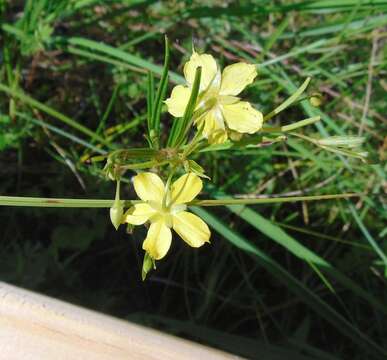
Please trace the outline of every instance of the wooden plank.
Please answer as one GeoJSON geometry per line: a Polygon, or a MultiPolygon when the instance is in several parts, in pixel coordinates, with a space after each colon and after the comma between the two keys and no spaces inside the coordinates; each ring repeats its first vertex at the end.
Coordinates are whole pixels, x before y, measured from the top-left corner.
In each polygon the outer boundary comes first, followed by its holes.
{"type": "Polygon", "coordinates": [[[241,358],[182,339],[86,309],[4,283],[0,281],[0,359],[15,360],[70,360],[74,359],[89,360],[151,359],[157,360],[192,359],[239,359],[241,358]]]}

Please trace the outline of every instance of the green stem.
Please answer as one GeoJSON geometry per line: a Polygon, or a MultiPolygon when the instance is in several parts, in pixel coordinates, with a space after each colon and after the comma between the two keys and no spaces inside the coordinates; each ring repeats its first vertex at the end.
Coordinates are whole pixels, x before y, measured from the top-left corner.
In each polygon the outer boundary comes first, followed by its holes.
{"type": "Polygon", "coordinates": [[[282,197],[264,198],[242,199],[236,199],[228,198],[217,200],[194,200],[186,205],[193,206],[206,206],[245,205],[263,204],[291,202],[308,201],[328,200],[333,199],[340,199],[354,197],[360,197],[364,194],[356,193],[346,193],[342,194],[319,195],[305,196],[282,197]]]}
{"type": "Polygon", "coordinates": [[[305,135],[297,133],[293,133],[289,134],[294,136],[297,137],[298,137],[302,139],[312,143],[316,145],[318,145],[317,141],[314,139],[305,135]]]}
{"type": "Polygon", "coordinates": [[[183,158],[187,158],[196,148],[199,142],[204,138],[202,136],[203,128],[202,126],[196,133],[193,139],[192,140],[185,148],[182,155],[183,158]]]}
{"type": "MultiPolygon", "coordinates": [[[[44,207],[67,208],[109,208],[113,206],[115,200],[89,199],[49,198],[20,197],[4,196],[0,196],[0,206],[10,206],[33,207],[44,207]]],[[[136,203],[142,202],[138,200],[133,201],[129,200],[121,200],[121,204],[126,207],[128,207],[136,203]]]]}
{"type": "Polygon", "coordinates": [[[302,93],[304,92],[308,85],[311,79],[309,76],[300,87],[288,98],[285,101],[272,111],[264,116],[264,121],[266,122],[267,121],[284,110],[297,100],[302,93]]]}
{"type": "Polygon", "coordinates": [[[196,68],[194,81],[193,83],[190,97],[183,116],[181,120],[182,127],[178,129],[180,130],[176,136],[176,141],[173,145],[178,148],[183,145],[186,139],[189,130],[192,124],[192,119],[196,106],[200,88],[201,76],[202,72],[202,68],[200,65],[196,68]]]}
{"type": "Polygon", "coordinates": [[[314,117],[308,118],[297,122],[293,124],[283,126],[273,127],[264,127],[260,130],[263,132],[287,132],[292,131],[301,127],[303,127],[317,122],[320,121],[320,116],[316,116],[314,117]]]}
{"type": "MultiPolygon", "coordinates": [[[[115,200],[91,199],[76,199],[54,198],[19,197],[7,196],[0,196],[0,206],[40,207],[71,208],[111,208],[115,200]]],[[[312,201],[336,199],[340,199],[354,197],[360,197],[364,195],[360,193],[346,193],[342,194],[321,195],[309,196],[285,197],[271,198],[239,199],[227,198],[219,200],[194,200],[186,204],[189,206],[209,206],[242,205],[242,204],[249,205],[260,204],[279,203],[305,201],[312,201]]],[[[125,207],[144,202],[142,200],[120,200],[122,205],[125,207]]]]}
{"type": "Polygon", "coordinates": [[[120,180],[117,180],[116,186],[115,201],[115,205],[116,203],[119,204],[120,202],[120,180]]]}

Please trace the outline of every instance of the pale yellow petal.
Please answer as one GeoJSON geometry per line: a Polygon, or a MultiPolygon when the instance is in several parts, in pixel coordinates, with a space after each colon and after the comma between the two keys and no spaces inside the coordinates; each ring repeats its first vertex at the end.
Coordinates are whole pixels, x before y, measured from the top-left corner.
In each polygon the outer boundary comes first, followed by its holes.
{"type": "Polygon", "coordinates": [[[215,59],[211,55],[207,54],[199,54],[194,52],[191,56],[189,61],[185,64],[184,69],[184,75],[189,85],[192,85],[194,81],[196,69],[200,66],[202,68],[202,72],[200,86],[200,91],[207,89],[216,75],[217,73],[217,65],[215,59]]]}
{"type": "Polygon", "coordinates": [[[172,235],[171,230],[167,227],[163,221],[158,221],[151,224],[148,231],[147,236],[143,243],[142,247],[153,259],[158,260],[164,257],[167,253],[171,245],[172,235]]]}
{"type": "Polygon", "coordinates": [[[178,234],[186,243],[192,247],[198,247],[202,246],[205,242],[209,242],[210,234],[211,236],[210,230],[208,226],[202,219],[195,215],[189,212],[183,211],[173,216],[173,228],[178,234]]]}
{"type": "Polygon", "coordinates": [[[221,105],[230,105],[240,101],[240,98],[234,96],[226,95],[219,95],[218,97],[218,101],[219,101],[221,105]]]}
{"type": "Polygon", "coordinates": [[[191,91],[191,89],[187,87],[180,85],[178,85],[173,88],[170,98],[169,98],[164,102],[167,106],[168,110],[169,113],[175,117],[181,117],[183,116],[190,97],[191,91]]]}
{"type": "Polygon", "coordinates": [[[148,221],[155,213],[155,211],[150,205],[145,203],[140,203],[142,204],[137,204],[135,205],[126,212],[123,216],[123,221],[134,225],[141,225],[148,221]]]}
{"type": "Polygon", "coordinates": [[[214,107],[214,108],[201,117],[197,122],[197,125],[200,130],[204,123],[203,131],[203,135],[208,139],[209,143],[214,144],[221,144],[227,140],[227,133],[225,127],[223,115],[219,107],[214,107]]]}
{"type": "Polygon", "coordinates": [[[134,189],[141,200],[148,201],[152,201],[156,202],[161,203],[164,195],[164,191],[165,187],[163,182],[158,175],[150,172],[144,172],[140,173],[133,178],[134,189]]]}
{"type": "Polygon", "coordinates": [[[253,108],[248,102],[243,102],[241,101],[234,104],[228,105],[222,105],[222,112],[226,123],[229,128],[238,132],[243,133],[247,133],[252,134],[261,129],[263,122],[263,117],[262,113],[253,108]]]}
{"type": "Polygon", "coordinates": [[[192,201],[200,192],[202,190],[203,184],[201,180],[198,176],[193,173],[189,173],[183,175],[172,184],[171,189],[171,196],[173,204],[183,204],[192,201]]]}
{"type": "Polygon", "coordinates": [[[221,95],[231,95],[235,96],[239,94],[247,85],[251,84],[257,75],[256,66],[251,64],[250,65],[242,62],[234,64],[228,66],[223,70],[222,75],[221,85],[220,92],[221,95]]]}

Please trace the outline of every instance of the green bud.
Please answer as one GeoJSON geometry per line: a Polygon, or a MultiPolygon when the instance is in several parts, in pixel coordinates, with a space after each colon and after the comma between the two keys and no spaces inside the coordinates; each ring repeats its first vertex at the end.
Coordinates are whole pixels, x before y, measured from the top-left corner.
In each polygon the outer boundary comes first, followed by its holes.
{"type": "Polygon", "coordinates": [[[142,280],[145,281],[147,274],[153,269],[151,268],[156,269],[155,262],[153,258],[146,252],[144,256],[143,264],[142,269],[142,280]]]}
{"type": "Polygon", "coordinates": [[[191,171],[192,172],[198,176],[204,178],[210,179],[211,178],[206,175],[205,176],[205,171],[198,163],[193,160],[188,160],[187,163],[188,170],[187,172],[191,171]]]}
{"type": "Polygon", "coordinates": [[[120,226],[123,214],[123,210],[122,206],[116,206],[116,204],[115,203],[111,209],[110,207],[110,218],[112,223],[116,230],[118,230],[119,225],[120,226]]]}
{"type": "Polygon", "coordinates": [[[318,107],[322,105],[323,101],[323,96],[321,94],[317,93],[313,93],[310,97],[309,100],[311,105],[315,107],[318,107]]]}
{"type": "Polygon", "coordinates": [[[364,137],[354,136],[333,136],[318,140],[317,142],[319,145],[328,146],[342,147],[349,148],[353,148],[361,146],[365,139],[364,137]]]}
{"type": "Polygon", "coordinates": [[[110,158],[108,158],[104,168],[103,167],[103,172],[104,172],[106,177],[111,180],[114,181],[116,180],[114,174],[114,165],[110,158]]]}
{"type": "Polygon", "coordinates": [[[135,225],[128,223],[127,222],[126,233],[128,234],[132,234],[134,230],[135,225]]]}
{"type": "Polygon", "coordinates": [[[121,224],[124,211],[124,209],[120,200],[120,181],[117,181],[116,192],[116,194],[114,202],[113,207],[110,208],[110,219],[112,223],[116,230],[118,230],[118,228],[121,224]]]}

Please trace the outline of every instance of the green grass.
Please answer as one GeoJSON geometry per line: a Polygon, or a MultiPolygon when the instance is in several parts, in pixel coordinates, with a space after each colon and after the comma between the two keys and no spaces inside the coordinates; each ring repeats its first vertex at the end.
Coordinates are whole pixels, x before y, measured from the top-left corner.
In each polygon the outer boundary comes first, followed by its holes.
{"type": "MultiPolygon", "coordinates": [[[[106,210],[96,209],[1,208],[0,279],[229,351],[250,358],[284,359],[385,359],[387,351],[385,323],[387,314],[386,279],[386,210],[383,194],[385,175],[386,83],[385,34],[387,4],[383,1],[247,1],[234,2],[226,8],[221,1],[200,2],[112,1],[96,0],[50,2],[46,0],[15,2],[0,0],[0,195],[13,196],[114,199],[114,186],[102,176],[103,161],[91,161],[91,157],[119,148],[145,147],[147,126],[158,128],[158,111],[161,111],[160,137],[166,143],[171,122],[162,105],[147,109],[146,101],[163,90],[164,37],[159,33],[165,31],[170,41],[168,95],[175,84],[183,82],[182,67],[195,43],[195,49],[213,54],[223,66],[240,60],[257,64],[259,77],[242,95],[268,116],[265,126],[276,127],[292,126],[305,118],[310,123],[301,133],[313,137],[363,133],[369,164],[324,151],[294,136],[269,146],[244,148],[224,146],[221,152],[202,151],[196,160],[213,180],[201,198],[219,199],[226,195],[242,196],[313,195],[353,192],[365,193],[360,199],[206,208],[193,208],[213,229],[211,244],[198,250],[189,249],[177,238],[170,252],[144,284],[141,280],[142,242],[146,230],[137,228],[132,234],[112,229],[106,210]],[[283,111],[276,106],[293,95],[309,76],[311,80],[305,95],[322,94],[323,104],[316,109],[305,96],[283,111]],[[148,71],[153,73],[153,83],[148,81],[148,71]]],[[[129,182],[123,184],[122,199],[135,197],[129,182]]]]}

